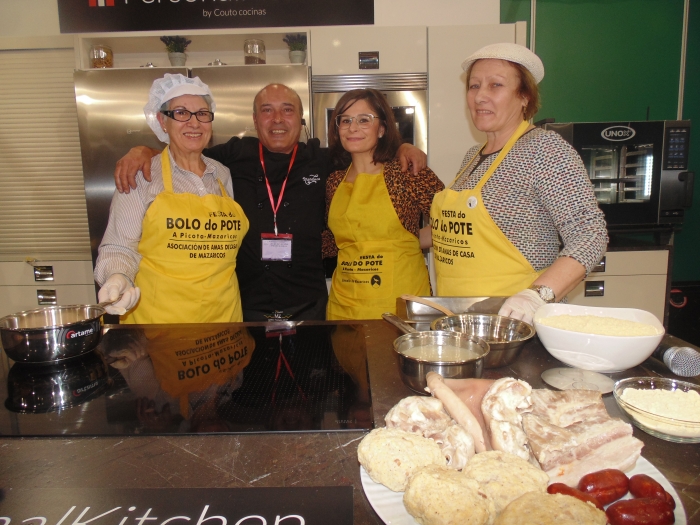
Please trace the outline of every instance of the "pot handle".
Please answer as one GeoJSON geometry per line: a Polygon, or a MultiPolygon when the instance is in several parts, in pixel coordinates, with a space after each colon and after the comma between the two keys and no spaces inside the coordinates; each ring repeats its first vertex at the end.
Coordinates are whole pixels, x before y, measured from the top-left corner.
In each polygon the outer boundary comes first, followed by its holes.
{"type": "Polygon", "coordinates": [[[404,294],[399,297],[407,301],[412,301],[430,307],[443,313],[444,315],[451,316],[456,314],[446,307],[434,301],[430,300],[420,297],[408,294],[404,294]]]}
{"type": "Polygon", "coordinates": [[[104,307],[109,306],[118,302],[123,297],[122,293],[116,300],[112,301],[104,301],[97,304],[94,306],[105,309],[104,308],[104,307]]]}
{"type": "Polygon", "coordinates": [[[400,318],[394,314],[386,312],[382,314],[382,318],[386,321],[398,328],[405,333],[417,333],[418,331],[408,324],[406,323],[400,318]]]}

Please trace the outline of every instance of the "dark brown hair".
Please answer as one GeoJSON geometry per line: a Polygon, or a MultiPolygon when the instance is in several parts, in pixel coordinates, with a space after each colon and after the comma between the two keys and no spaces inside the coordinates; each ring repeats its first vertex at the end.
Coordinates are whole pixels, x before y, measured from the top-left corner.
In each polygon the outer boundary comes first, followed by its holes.
{"type": "MultiPolygon", "coordinates": [[[[526,98],[528,102],[523,111],[523,116],[524,120],[531,120],[540,108],[540,101],[538,85],[530,71],[521,64],[505,60],[517,70],[520,81],[520,85],[517,92],[519,96],[526,98]]],[[[467,91],[469,88],[469,80],[471,75],[472,69],[478,60],[470,65],[467,71],[467,91]]]]}
{"type": "Polygon", "coordinates": [[[330,153],[334,163],[338,167],[347,167],[351,162],[351,155],[343,148],[335,121],[337,116],[342,114],[357,101],[365,100],[372,110],[374,115],[380,119],[380,125],[384,127],[384,134],[379,139],[373,154],[373,163],[385,163],[395,158],[397,151],[402,142],[400,134],[397,128],[393,111],[383,94],[375,89],[356,89],[347,92],[342,96],[336,105],[329,123],[328,136],[330,153]]]}

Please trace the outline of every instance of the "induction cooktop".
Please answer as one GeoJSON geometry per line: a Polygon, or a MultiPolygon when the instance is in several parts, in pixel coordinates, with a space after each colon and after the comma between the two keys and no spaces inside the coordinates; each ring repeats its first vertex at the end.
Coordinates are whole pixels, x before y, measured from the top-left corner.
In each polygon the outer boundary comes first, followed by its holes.
{"type": "Polygon", "coordinates": [[[110,435],[344,431],[373,428],[373,418],[368,376],[364,329],[361,324],[313,324],[276,322],[258,326],[238,324],[178,325],[107,325],[97,349],[82,356],[51,365],[14,363],[3,353],[0,361],[0,398],[0,434],[7,436],[85,436],[110,435]]]}

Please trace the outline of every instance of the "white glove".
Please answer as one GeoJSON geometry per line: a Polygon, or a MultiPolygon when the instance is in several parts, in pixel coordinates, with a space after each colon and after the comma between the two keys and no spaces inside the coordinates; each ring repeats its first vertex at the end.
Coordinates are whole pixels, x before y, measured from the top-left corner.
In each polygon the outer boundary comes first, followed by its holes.
{"type": "Polygon", "coordinates": [[[547,303],[540,297],[538,293],[530,289],[526,289],[508,298],[498,312],[499,315],[521,320],[527,323],[533,324],[533,317],[536,311],[542,306],[547,303]]]}
{"type": "Polygon", "coordinates": [[[135,306],[140,297],[140,289],[134,286],[128,278],[124,274],[117,273],[110,276],[105,282],[98,292],[98,300],[100,303],[110,301],[119,301],[105,307],[105,311],[109,314],[116,315],[123,315],[135,306]]]}

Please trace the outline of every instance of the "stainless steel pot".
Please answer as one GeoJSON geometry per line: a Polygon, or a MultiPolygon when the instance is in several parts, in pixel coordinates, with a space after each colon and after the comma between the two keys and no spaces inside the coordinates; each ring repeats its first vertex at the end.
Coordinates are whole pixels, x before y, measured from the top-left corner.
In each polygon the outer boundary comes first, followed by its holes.
{"type": "Polygon", "coordinates": [[[454,331],[476,336],[489,343],[490,352],[484,359],[484,368],[496,368],[509,365],[518,358],[525,344],[534,337],[535,333],[534,327],[522,321],[494,314],[467,313],[439,318],[431,322],[431,329],[441,331],[454,331]]]}
{"type": "Polygon", "coordinates": [[[411,389],[420,394],[426,394],[426,374],[431,371],[436,372],[446,378],[480,378],[483,370],[484,359],[489,355],[489,345],[481,339],[475,336],[453,331],[417,331],[398,317],[386,312],[382,317],[389,322],[406,333],[395,340],[393,344],[398,360],[399,372],[403,382],[411,389]],[[450,346],[467,350],[477,356],[458,361],[428,360],[407,355],[411,349],[426,346],[450,346]]]}
{"type": "Polygon", "coordinates": [[[54,363],[81,355],[91,350],[98,344],[101,334],[101,317],[106,311],[101,305],[73,305],[71,306],[55,306],[26,311],[4,317],[0,321],[0,341],[8,357],[14,361],[25,363],[54,363]]]}

